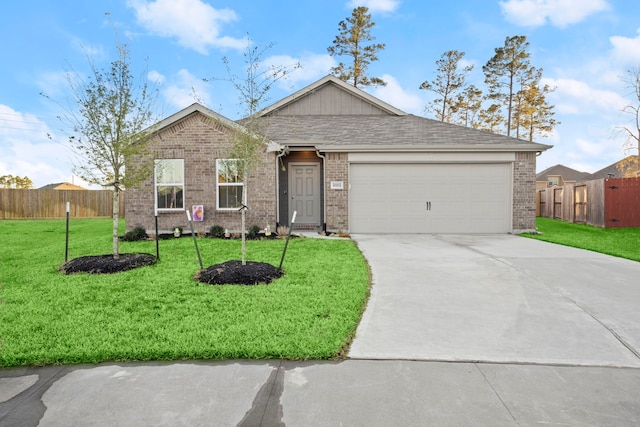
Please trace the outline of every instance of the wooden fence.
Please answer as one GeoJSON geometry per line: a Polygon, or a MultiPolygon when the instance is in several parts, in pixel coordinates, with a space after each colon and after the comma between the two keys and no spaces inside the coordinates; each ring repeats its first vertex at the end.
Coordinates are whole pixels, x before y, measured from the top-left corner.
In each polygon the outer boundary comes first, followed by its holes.
{"type": "MultiPolygon", "coordinates": [[[[70,202],[70,216],[76,218],[112,217],[113,209],[113,191],[107,190],[48,190],[26,189],[0,189],[0,219],[31,219],[62,218],[66,217],[66,203],[70,202]]],[[[119,209],[119,214],[121,218],[125,217],[124,193],[121,193],[119,209]]]]}
{"type": "Polygon", "coordinates": [[[582,223],[605,228],[630,227],[640,227],[640,178],[607,178],[603,179],[551,187],[543,190],[539,190],[536,199],[538,204],[536,209],[538,216],[553,218],[576,223],[582,223]]]}

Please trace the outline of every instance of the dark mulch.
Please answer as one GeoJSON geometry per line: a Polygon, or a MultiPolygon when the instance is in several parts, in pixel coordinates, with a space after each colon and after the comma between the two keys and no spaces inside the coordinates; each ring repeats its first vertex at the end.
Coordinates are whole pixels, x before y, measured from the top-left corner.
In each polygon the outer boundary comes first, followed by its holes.
{"type": "Polygon", "coordinates": [[[247,261],[244,267],[241,261],[228,261],[224,263],[211,266],[197,272],[194,278],[200,282],[213,285],[227,284],[250,285],[255,285],[261,283],[267,284],[283,275],[282,271],[270,264],[266,263],[247,261]]]}
{"type": "Polygon", "coordinates": [[[110,274],[129,270],[140,267],[154,264],[156,261],[156,257],[149,254],[129,253],[127,254],[120,254],[117,259],[110,255],[89,256],[79,257],[69,261],[60,266],[59,270],[65,274],[80,273],[103,274],[110,274]]]}

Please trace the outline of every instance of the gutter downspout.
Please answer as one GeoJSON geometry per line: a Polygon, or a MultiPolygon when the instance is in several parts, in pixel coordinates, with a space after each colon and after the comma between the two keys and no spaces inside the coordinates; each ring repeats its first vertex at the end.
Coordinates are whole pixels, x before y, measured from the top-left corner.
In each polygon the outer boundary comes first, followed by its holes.
{"type": "Polygon", "coordinates": [[[326,175],[326,159],[324,155],[320,154],[320,150],[316,148],[316,155],[322,159],[322,172],[323,206],[322,230],[322,231],[326,233],[326,213],[327,206],[326,175]]]}
{"type": "Polygon", "coordinates": [[[280,152],[276,155],[275,160],[275,165],[276,187],[276,224],[280,226],[280,204],[279,206],[280,200],[280,185],[279,174],[280,172],[279,165],[283,156],[285,156],[289,151],[287,146],[281,146],[280,152]]]}

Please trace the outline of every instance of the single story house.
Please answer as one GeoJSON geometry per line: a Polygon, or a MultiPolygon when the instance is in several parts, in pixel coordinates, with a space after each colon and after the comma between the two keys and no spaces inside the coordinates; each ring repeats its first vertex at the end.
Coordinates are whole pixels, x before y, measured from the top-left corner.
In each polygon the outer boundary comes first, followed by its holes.
{"type": "Polygon", "coordinates": [[[408,114],[332,76],[327,76],[266,108],[256,118],[265,141],[261,164],[252,170],[247,183],[241,182],[229,157],[231,141],[237,132],[247,132],[242,121],[234,122],[199,104],[194,104],[160,122],[150,130],[156,173],[143,186],[126,190],[127,229],[142,226],[152,233],[156,210],[161,231],[187,226],[186,209],[197,214],[196,230],[203,233],[215,224],[236,231],[240,229],[239,201],[244,190],[248,196],[247,225],[269,226],[288,225],[296,211],[295,227],[311,230],[342,231],[352,233],[516,233],[535,229],[535,207],[536,155],[552,147],[408,114]]]}
{"type": "Polygon", "coordinates": [[[640,156],[632,155],[611,164],[583,178],[583,181],[607,178],[620,178],[625,176],[629,177],[640,176],[640,156]]]}
{"type": "Polygon", "coordinates": [[[565,184],[574,184],[579,181],[583,181],[590,174],[587,172],[582,172],[566,166],[559,164],[546,169],[536,175],[536,190],[542,190],[548,187],[555,186],[561,186],[565,184]]]}
{"type": "Polygon", "coordinates": [[[66,182],[63,182],[59,183],[54,183],[43,186],[38,188],[40,190],[61,190],[59,191],[66,190],[86,190],[86,188],[70,183],[66,182]]]}

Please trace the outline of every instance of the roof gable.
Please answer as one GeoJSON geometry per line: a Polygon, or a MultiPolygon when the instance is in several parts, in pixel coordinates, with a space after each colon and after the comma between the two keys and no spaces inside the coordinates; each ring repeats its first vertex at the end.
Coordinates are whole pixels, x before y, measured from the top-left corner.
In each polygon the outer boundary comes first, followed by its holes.
{"type": "Polygon", "coordinates": [[[198,103],[194,103],[188,107],[164,119],[144,131],[147,133],[156,133],[175,125],[195,113],[199,113],[217,122],[226,128],[233,131],[247,132],[246,128],[214,111],[205,107],[198,103]]]}
{"type": "Polygon", "coordinates": [[[281,100],[259,112],[258,116],[300,116],[319,115],[326,116],[331,115],[335,116],[354,115],[388,115],[397,116],[406,115],[406,113],[365,92],[346,83],[332,75],[329,75],[281,100]]]}

